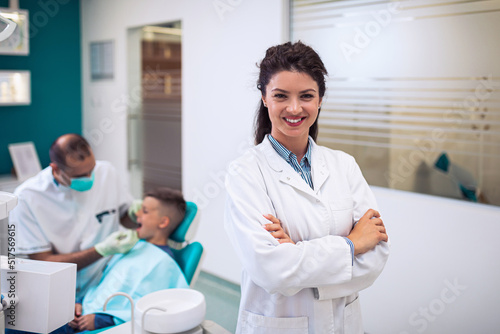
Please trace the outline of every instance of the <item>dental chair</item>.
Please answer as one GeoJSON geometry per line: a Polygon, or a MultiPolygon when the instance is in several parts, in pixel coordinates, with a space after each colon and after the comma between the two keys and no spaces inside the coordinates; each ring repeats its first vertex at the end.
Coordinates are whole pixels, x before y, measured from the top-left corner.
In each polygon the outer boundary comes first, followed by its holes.
{"type": "Polygon", "coordinates": [[[188,284],[192,287],[198,276],[200,269],[200,265],[203,255],[203,246],[198,242],[188,243],[195,236],[199,221],[199,217],[197,205],[193,202],[187,202],[186,212],[183,220],[170,236],[169,245],[171,247],[174,254],[174,258],[184,275],[188,284]]]}
{"type": "MultiPolygon", "coordinates": [[[[185,217],[176,229],[172,233],[169,238],[168,243],[172,250],[174,255],[174,260],[176,261],[184,275],[189,286],[192,287],[197,279],[201,267],[200,265],[203,258],[203,246],[198,242],[188,242],[195,236],[199,221],[199,215],[197,205],[193,202],[186,202],[186,210],[185,217]]],[[[106,328],[85,332],[87,334],[95,334],[109,329],[113,327],[108,327],[106,328]]]]}

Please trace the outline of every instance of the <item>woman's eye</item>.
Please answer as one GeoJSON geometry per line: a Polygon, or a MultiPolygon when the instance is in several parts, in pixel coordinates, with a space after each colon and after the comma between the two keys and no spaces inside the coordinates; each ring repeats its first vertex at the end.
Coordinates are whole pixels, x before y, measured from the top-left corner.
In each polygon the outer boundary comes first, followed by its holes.
{"type": "Polygon", "coordinates": [[[278,93],[274,95],[274,97],[279,99],[286,98],[286,95],[279,93],[278,93]]]}
{"type": "Polygon", "coordinates": [[[315,98],[314,97],[314,95],[310,94],[306,94],[302,95],[302,98],[307,99],[315,98]]]}

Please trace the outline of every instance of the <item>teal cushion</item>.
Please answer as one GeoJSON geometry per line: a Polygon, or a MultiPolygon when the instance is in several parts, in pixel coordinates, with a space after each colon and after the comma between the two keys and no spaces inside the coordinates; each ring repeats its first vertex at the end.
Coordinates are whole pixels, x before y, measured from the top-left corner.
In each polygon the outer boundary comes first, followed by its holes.
{"type": "Polygon", "coordinates": [[[172,250],[174,254],[174,259],[178,264],[185,276],[187,283],[190,284],[195,274],[203,252],[203,246],[198,242],[194,242],[190,244],[179,250],[173,249],[172,250]]]}
{"type": "Polygon", "coordinates": [[[176,242],[180,242],[181,243],[185,241],[186,234],[189,228],[197,213],[198,209],[196,204],[192,202],[186,202],[186,210],[185,217],[176,229],[172,233],[169,238],[170,239],[176,242]]]}

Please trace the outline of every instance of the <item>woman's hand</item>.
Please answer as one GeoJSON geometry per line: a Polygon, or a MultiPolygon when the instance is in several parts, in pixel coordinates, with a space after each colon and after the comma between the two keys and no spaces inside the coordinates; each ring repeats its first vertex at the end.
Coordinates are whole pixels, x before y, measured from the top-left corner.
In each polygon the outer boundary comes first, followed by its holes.
{"type": "Polygon", "coordinates": [[[266,230],[270,232],[271,234],[280,244],[285,243],[290,243],[295,244],[291,238],[285,233],[281,225],[281,223],[279,219],[270,214],[266,214],[268,215],[263,215],[265,218],[272,222],[272,223],[264,225],[263,226],[266,230]]]}
{"type": "Polygon", "coordinates": [[[354,227],[350,234],[347,237],[354,243],[354,255],[362,254],[372,249],[381,241],[388,241],[388,236],[385,227],[378,211],[371,209],[369,209],[358,222],[354,227]]]}

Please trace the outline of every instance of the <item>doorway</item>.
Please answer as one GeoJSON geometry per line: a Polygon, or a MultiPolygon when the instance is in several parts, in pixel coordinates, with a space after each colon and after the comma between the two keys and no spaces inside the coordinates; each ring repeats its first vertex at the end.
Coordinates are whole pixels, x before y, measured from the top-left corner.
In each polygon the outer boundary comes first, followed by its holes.
{"type": "Polygon", "coordinates": [[[129,31],[129,92],[131,92],[129,99],[128,126],[129,169],[131,173],[131,187],[134,197],[141,198],[143,193],[160,186],[164,186],[177,189],[182,191],[182,92],[181,59],[181,22],[146,26],[129,31]]]}

